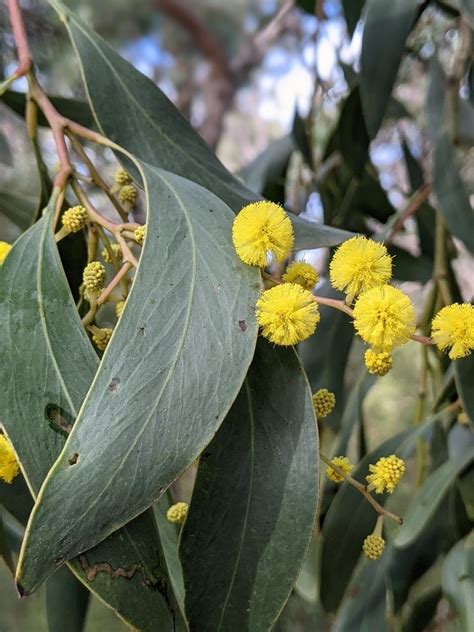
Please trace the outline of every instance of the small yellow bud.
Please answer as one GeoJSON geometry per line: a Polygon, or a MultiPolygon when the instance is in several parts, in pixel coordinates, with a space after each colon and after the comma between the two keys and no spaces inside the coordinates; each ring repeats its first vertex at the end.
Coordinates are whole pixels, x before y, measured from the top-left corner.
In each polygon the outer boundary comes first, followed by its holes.
{"type": "MultiPolygon", "coordinates": [[[[120,261],[122,258],[122,250],[119,244],[112,244],[111,248],[117,260],[120,261]]],[[[109,252],[104,248],[101,253],[102,257],[106,263],[112,263],[112,261],[110,257],[109,252]]]]}
{"type": "Polygon", "coordinates": [[[119,318],[120,318],[122,314],[123,310],[125,306],[125,301],[123,300],[119,301],[118,301],[115,306],[115,313],[118,319],[119,318]]]}
{"type": "MultiPolygon", "coordinates": [[[[350,474],[354,467],[354,466],[347,457],[343,456],[334,457],[331,461],[334,465],[344,471],[346,474],[350,474]]],[[[326,474],[327,478],[333,482],[337,483],[341,483],[345,480],[343,476],[337,472],[329,465],[326,470],[326,474]]]]}
{"type": "Polygon", "coordinates": [[[363,552],[366,557],[371,560],[375,560],[379,558],[383,553],[385,545],[385,540],[380,536],[375,534],[371,534],[366,537],[363,543],[363,552]]]}
{"type": "Polygon", "coordinates": [[[9,243],[2,241],[0,241],[0,265],[1,265],[12,247],[9,243]]]}
{"type": "Polygon", "coordinates": [[[367,349],[364,356],[365,364],[369,373],[373,375],[384,376],[390,371],[393,365],[393,359],[391,354],[386,351],[377,352],[371,349],[367,349]]]}
{"type": "Polygon", "coordinates": [[[143,245],[146,234],[146,225],[145,225],[138,227],[134,232],[134,236],[136,241],[139,245],[143,245]]]}
{"type": "Polygon", "coordinates": [[[405,462],[394,454],[390,456],[380,458],[375,465],[369,465],[369,470],[371,474],[367,475],[366,479],[369,483],[369,491],[375,490],[376,493],[382,493],[386,491],[391,494],[399,482],[405,471],[405,462]]]}
{"type": "Polygon", "coordinates": [[[61,218],[62,225],[66,228],[72,233],[75,233],[81,230],[86,224],[88,217],[86,209],[84,206],[76,206],[70,208],[64,212],[61,218]]]}
{"type": "Polygon", "coordinates": [[[295,261],[290,264],[283,275],[282,280],[289,283],[295,283],[310,291],[319,280],[319,275],[313,266],[305,261],[299,262],[295,261]]]}
{"type": "Polygon", "coordinates": [[[316,415],[319,418],[323,418],[329,415],[332,411],[336,403],[336,399],[334,394],[327,389],[320,389],[313,394],[312,399],[316,415]]]}
{"type": "Polygon", "coordinates": [[[459,413],[457,417],[457,422],[462,425],[468,425],[469,423],[469,418],[466,412],[464,411],[463,411],[459,413]]]}
{"type": "Polygon", "coordinates": [[[123,167],[119,167],[116,172],[114,177],[115,183],[121,187],[132,184],[132,179],[130,175],[123,167]]]}
{"type": "Polygon", "coordinates": [[[105,282],[106,276],[106,272],[103,264],[97,261],[95,261],[88,264],[84,270],[83,275],[83,281],[85,289],[89,292],[96,294],[103,288],[105,282]]]}
{"type": "Polygon", "coordinates": [[[109,342],[113,332],[113,329],[109,328],[104,328],[100,329],[95,327],[92,338],[93,342],[99,350],[104,351],[106,348],[109,342]]]}
{"type": "Polygon", "coordinates": [[[172,523],[176,523],[180,524],[183,523],[186,517],[188,509],[188,504],[184,502],[179,502],[172,505],[168,510],[166,516],[168,521],[172,523]]]}
{"type": "Polygon", "coordinates": [[[126,203],[132,206],[135,204],[138,196],[138,189],[132,184],[130,184],[125,186],[120,190],[119,194],[119,198],[122,203],[126,203]]]}
{"type": "Polygon", "coordinates": [[[12,481],[18,474],[20,470],[13,448],[7,438],[2,434],[0,434],[0,478],[6,483],[10,484],[12,481]]]}

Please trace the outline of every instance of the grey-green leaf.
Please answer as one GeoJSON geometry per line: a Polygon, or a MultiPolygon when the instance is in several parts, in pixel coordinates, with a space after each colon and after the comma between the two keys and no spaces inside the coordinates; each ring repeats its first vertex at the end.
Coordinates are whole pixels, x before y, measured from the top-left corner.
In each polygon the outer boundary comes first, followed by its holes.
{"type": "Polygon", "coordinates": [[[465,632],[473,632],[474,628],[474,532],[473,532],[455,545],[448,554],[444,562],[442,570],[442,588],[444,593],[458,617],[459,629],[465,632]]]}
{"type": "Polygon", "coordinates": [[[54,575],[50,577],[46,585],[46,607],[48,626],[49,632],[62,632],[67,628],[67,632],[82,632],[86,614],[90,593],[69,571],[67,567],[63,567],[54,575]]]}
{"type": "Polygon", "coordinates": [[[99,370],[64,449],[45,482],[29,524],[29,537],[25,541],[20,568],[21,581],[31,591],[62,562],[93,546],[149,507],[196,458],[215,433],[240,389],[254,353],[257,331],[254,309],[260,288],[260,274],[257,268],[244,265],[238,258],[231,242],[232,212],[221,200],[193,182],[143,164],[142,177],[146,187],[147,209],[147,235],[133,287],[122,316],[102,360],[99,370]],[[73,467],[68,463],[72,454],[78,455],[73,467]]]}
{"type": "Polygon", "coordinates": [[[419,7],[418,0],[393,0],[388,3],[384,0],[367,0],[367,15],[363,35],[361,55],[360,89],[363,109],[368,131],[371,138],[375,137],[382,122],[389,102],[398,71],[399,66],[403,56],[405,43],[416,18],[419,7]]]}
{"type": "Polygon", "coordinates": [[[256,632],[270,630],[287,599],[300,570],[311,539],[318,498],[318,440],[310,389],[301,366],[293,349],[277,349],[261,340],[242,391],[213,441],[202,454],[188,517],[185,524],[180,547],[186,590],[186,609],[191,630],[249,630],[256,632]]]}
{"type": "Polygon", "coordinates": [[[455,154],[454,148],[449,139],[447,131],[443,131],[438,136],[435,146],[433,164],[433,188],[439,203],[439,209],[450,232],[464,242],[469,250],[474,254],[474,211],[471,206],[467,189],[460,174],[460,165],[455,154]]]}
{"type": "MultiPolygon", "coordinates": [[[[63,447],[64,439],[51,428],[48,412],[52,406],[62,409],[74,420],[97,370],[98,360],[81,324],[62,268],[50,223],[54,202],[45,216],[33,226],[16,242],[0,270],[0,352],[3,360],[0,366],[0,377],[3,388],[0,422],[15,447],[32,494],[36,496],[45,477],[63,447]]],[[[172,630],[176,618],[172,596],[160,554],[160,544],[154,522],[145,514],[92,550],[86,551],[84,559],[72,561],[71,567],[82,582],[135,627],[149,631],[156,629],[157,621],[164,629],[172,630]],[[128,579],[117,574],[121,570],[130,574],[128,579]],[[153,586],[145,584],[144,579],[150,580],[153,586]]],[[[0,496],[10,511],[22,521],[29,512],[29,500],[20,478],[9,488],[15,493],[13,498],[0,496]]]]}
{"type": "Polygon", "coordinates": [[[26,230],[34,222],[38,209],[38,198],[35,196],[31,196],[18,192],[14,192],[6,190],[0,190],[0,212],[6,216],[22,230],[26,230]]]}
{"type": "Polygon", "coordinates": [[[394,539],[395,547],[405,547],[415,540],[431,519],[439,505],[460,473],[468,464],[474,460],[474,447],[470,446],[456,459],[446,461],[429,476],[415,495],[406,513],[403,524],[399,529],[394,539]]]}

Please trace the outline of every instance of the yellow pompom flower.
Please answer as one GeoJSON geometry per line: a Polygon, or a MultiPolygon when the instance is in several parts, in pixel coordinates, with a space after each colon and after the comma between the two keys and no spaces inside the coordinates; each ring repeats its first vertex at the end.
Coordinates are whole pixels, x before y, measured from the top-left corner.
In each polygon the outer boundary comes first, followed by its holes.
{"type": "Polygon", "coordinates": [[[130,175],[123,167],[119,167],[116,172],[114,177],[115,183],[121,187],[132,184],[132,179],[130,175]]]}
{"type": "Polygon", "coordinates": [[[85,227],[88,218],[87,209],[83,206],[79,205],[79,206],[72,207],[64,212],[61,218],[62,225],[71,233],[75,233],[79,231],[85,227]]]}
{"type": "Polygon", "coordinates": [[[283,275],[282,280],[289,283],[295,283],[310,291],[319,280],[319,275],[312,265],[304,261],[300,262],[295,261],[290,264],[283,275]]]}
{"type": "Polygon", "coordinates": [[[106,348],[110,340],[113,333],[113,329],[109,328],[94,328],[94,332],[92,338],[93,342],[99,350],[104,351],[106,348]]]}
{"type": "Polygon", "coordinates": [[[83,272],[83,281],[85,289],[89,292],[96,294],[103,288],[105,282],[106,276],[106,272],[104,267],[102,263],[95,261],[87,265],[83,272]]]}
{"type": "Polygon", "coordinates": [[[330,279],[334,288],[345,291],[350,295],[356,296],[365,291],[384,284],[392,278],[392,261],[384,245],[362,236],[356,236],[340,245],[337,249],[330,264],[330,279]]]}
{"type": "Polygon", "coordinates": [[[17,476],[20,470],[13,448],[7,438],[2,434],[0,434],[0,479],[9,484],[11,483],[13,479],[17,476]]]}
{"type": "Polygon", "coordinates": [[[449,357],[453,360],[461,358],[469,355],[474,347],[474,306],[467,303],[461,304],[455,303],[441,309],[432,321],[432,336],[433,340],[440,350],[445,350],[450,348],[449,357]]]}
{"type": "Polygon", "coordinates": [[[320,389],[313,394],[312,399],[316,415],[319,418],[323,418],[329,415],[332,411],[336,403],[336,399],[335,394],[324,388],[320,389]]]}
{"type": "Polygon", "coordinates": [[[379,350],[388,351],[407,342],[415,331],[415,310],[411,301],[400,289],[387,285],[383,285],[362,293],[357,300],[353,312],[355,329],[364,341],[379,350]]]}
{"type": "Polygon", "coordinates": [[[143,245],[145,239],[146,233],[146,224],[135,229],[134,233],[134,237],[136,241],[139,245],[143,245]]]}
{"type": "MultiPolygon", "coordinates": [[[[121,262],[122,256],[122,250],[119,244],[113,243],[111,247],[116,259],[121,262]]],[[[106,263],[112,263],[108,250],[104,248],[101,253],[102,257],[106,263]]]]}
{"type": "Polygon", "coordinates": [[[0,265],[2,264],[12,247],[10,244],[4,241],[0,241],[0,265]]]}
{"type": "Polygon", "coordinates": [[[383,553],[385,545],[385,540],[380,536],[375,534],[371,534],[366,537],[363,543],[363,552],[366,557],[371,560],[375,560],[379,558],[383,553]]]}
{"type": "Polygon", "coordinates": [[[292,225],[288,216],[282,207],[272,202],[262,201],[247,205],[239,212],[233,223],[232,236],[234,246],[238,255],[243,262],[249,265],[264,267],[267,262],[267,253],[272,253],[278,261],[284,260],[289,254],[293,246],[294,238],[292,225]]]}
{"type": "Polygon", "coordinates": [[[256,313],[257,321],[261,328],[262,335],[274,344],[285,346],[294,345],[304,340],[313,334],[320,319],[318,307],[311,293],[296,284],[286,283],[272,288],[263,292],[256,304],[256,313]]]}
{"type": "Polygon", "coordinates": [[[386,351],[377,352],[372,349],[367,349],[364,356],[365,364],[369,373],[373,375],[384,376],[390,371],[393,365],[393,359],[391,354],[386,351]]]}
{"type": "MultiPolygon", "coordinates": [[[[350,474],[354,467],[354,466],[347,457],[343,456],[337,456],[339,457],[334,457],[331,461],[334,465],[342,470],[347,474],[350,474]]],[[[327,478],[333,482],[337,483],[341,483],[346,479],[329,465],[326,470],[326,474],[327,478]]]]}
{"type": "Polygon", "coordinates": [[[399,482],[405,471],[405,462],[394,454],[390,456],[380,458],[375,465],[370,464],[369,467],[370,474],[365,477],[369,484],[368,491],[375,490],[376,493],[382,493],[386,491],[391,494],[399,482]]]}
{"type": "Polygon", "coordinates": [[[172,523],[176,523],[179,524],[183,523],[186,517],[188,509],[188,504],[184,502],[178,502],[169,507],[166,514],[167,520],[172,523]]]}

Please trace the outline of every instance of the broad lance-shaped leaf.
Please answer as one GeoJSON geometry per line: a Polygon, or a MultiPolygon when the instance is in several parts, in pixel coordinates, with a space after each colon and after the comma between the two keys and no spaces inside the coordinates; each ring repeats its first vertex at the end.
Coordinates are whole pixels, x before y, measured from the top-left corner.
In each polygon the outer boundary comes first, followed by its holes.
{"type": "Polygon", "coordinates": [[[419,0],[393,0],[388,3],[384,0],[367,0],[367,16],[363,34],[361,56],[360,89],[363,109],[368,131],[371,138],[375,137],[382,122],[389,102],[404,50],[405,43],[413,25],[419,10],[419,0]]]}
{"type": "Polygon", "coordinates": [[[474,356],[472,354],[464,358],[458,360],[454,362],[454,372],[457,390],[463,406],[464,411],[468,414],[470,419],[474,424],[474,356]]]}
{"type": "MultiPolygon", "coordinates": [[[[104,134],[142,161],[192,180],[213,192],[236,213],[245,205],[260,198],[259,194],[252,191],[230,173],[159,88],[114,51],[111,47],[58,0],[49,0],[66,25],[80,63],[81,70],[89,101],[98,125],[104,134]]],[[[291,216],[295,228],[297,249],[335,245],[349,238],[350,233],[303,220],[295,216],[291,216]]],[[[133,162],[127,161],[127,167],[136,172],[133,162]]]]}
{"type": "Polygon", "coordinates": [[[191,630],[266,631],[272,627],[285,603],[301,568],[311,539],[318,499],[318,439],[310,388],[294,349],[276,349],[263,340],[257,346],[257,352],[241,392],[215,438],[201,456],[197,479],[188,516],[181,539],[180,547],[186,591],[186,610],[191,630]]]}
{"type": "Polygon", "coordinates": [[[474,532],[471,533],[453,547],[446,557],[442,569],[442,587],[444,595],[449,601],[453,610],[457,616],[458,629],[464,632],[474,632],[474,532]]]}
{"type": "Polygon", "coordinates": [[[220,199],[189,180],[143,165],[142,176],[146,189],[148,215],[146,240],[131,293],[117,329],[104,355],[98,372],[63,451],[46,479],[29,523],[29,536],[25,541],[20,562],[19,577],[26,590],[31,591],[64,561],[90,548],[149,507],[163,492],[197,457],[214,435],[240,389],[254,353],[257,331],[254,310],[260,287],[260,274],[257,268],[244,265],[238,258],[231,242],[232,212],[220,199]],[[76,454],[74,466],[68,461],[76,454]]]}
{"type": "MultiPolygon", "coordinates": [[[[97,370],[98,360],[80,322],[59,258],[50,223],[53,203],[49,212],[17,241],[0,270],[0,382],[2,386],[0,422],[14,446],[32,494],[36,496],[45,477],[64,445],[64,438],[53,429],[55,416],[62,414],[74,419],[97,370]]],[[[164,629],[173,630],[175,617],[172,594],[153,517],[147,512],[95,548],[84,553],[79,560],[74,560],[69,566],[82,582],[127,621],[140,630],[155,630],[158,622],[164,629]]],[[[67,513],[62,513],[63,520],[68,520],[67,513]]]]}

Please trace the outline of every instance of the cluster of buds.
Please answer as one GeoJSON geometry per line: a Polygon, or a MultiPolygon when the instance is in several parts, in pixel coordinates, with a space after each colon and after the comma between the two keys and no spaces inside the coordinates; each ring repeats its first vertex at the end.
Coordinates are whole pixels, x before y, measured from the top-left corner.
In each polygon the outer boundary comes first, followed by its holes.
{"type": "Polygon", "coordinates": [[[184,502],[178,502],[169,507],[166,514],[167,520],[172,523],[178,524],[182,524],[187,516],[188,508],[188,504],[184,502]]]}

